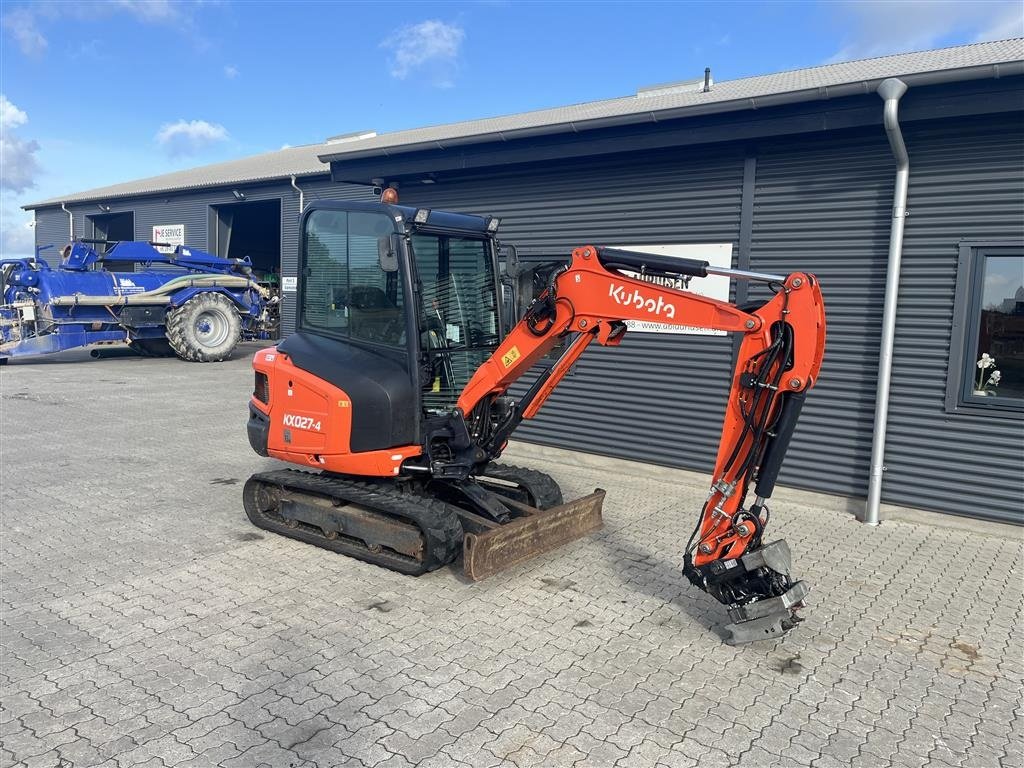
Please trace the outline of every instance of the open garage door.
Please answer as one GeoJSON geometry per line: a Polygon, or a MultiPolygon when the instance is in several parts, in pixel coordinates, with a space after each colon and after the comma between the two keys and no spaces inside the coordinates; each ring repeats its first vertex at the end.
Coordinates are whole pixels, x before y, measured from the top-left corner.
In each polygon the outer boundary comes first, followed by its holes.
{"type": "MultiPolygon", "coordinates": [[[[131,241],[135,239],[135,230],[134,211],[86,216],[90,223],[88,228],[89,233],[86,237],[98,240],[119,241],[131,241]]],[[[105,265],[106,269],[113,271],[135,271],[135,262],[107,261],[105,265]]],[[[113,242],[105,244],[95,244],[96,251],[104,253],[113,246],[113,242]]]]}
{"type": "Polygon", "coordinates": [[[212,249],[217,255],[228,258],[250,258],[257,279],[277,284],[280,272],[281,240],[281,204],[279,199],[245,202],[213,206],[211,210],[211,229],[212,249]]]}

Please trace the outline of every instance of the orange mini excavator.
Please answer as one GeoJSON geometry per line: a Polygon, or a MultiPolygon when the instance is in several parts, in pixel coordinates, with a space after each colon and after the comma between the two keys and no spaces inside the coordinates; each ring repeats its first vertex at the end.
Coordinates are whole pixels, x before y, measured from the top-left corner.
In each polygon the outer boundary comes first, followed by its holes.
{"type": "Polygon", "coordinates": [[[729,607],[729,642],[737,643],[778,636],[794,626],[808,587],[790,577],[790,552],[784,540],[764,542],[769,498],[807,393],[817,379],[825,341],[824,307],[818,284],[811,274],[772,275],[709,266],[708,262],[595,246],[576,247],[569,262],[527,272],[511,250],[502,275],[497,219],[401,206],[386,197],[382,203],[315,201],[302,214],[297,297],[297,332],[275,347],[257,352],[247,435],[255,452],[318,471],[291,469],[255,473],[244,486],[244,506],[251,521],[259,527],[407,574],[423,574],[462,557],[465,574],[476,580],[600,528],[604,490],[565,504],[556,481],[544,473],[496,463],[517,425],[532,418],[589,344],[619,346],[631,319],[742,333],[710,494],[682,559],[687,579],[729,607]],[[739,308],[680,288],[709,274],[761,282],[769,288],[763,303],[739,308]],[[536,379],[513,398],[509,388],[533,370],[536,379]]]}

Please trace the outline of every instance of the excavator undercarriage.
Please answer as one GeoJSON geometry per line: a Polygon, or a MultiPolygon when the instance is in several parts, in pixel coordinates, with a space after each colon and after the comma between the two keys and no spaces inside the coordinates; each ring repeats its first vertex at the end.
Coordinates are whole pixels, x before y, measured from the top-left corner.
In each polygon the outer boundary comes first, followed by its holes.
{"type": "Polygon", "coordinates": [[[481,490],[503,506],[503,519],[491,519],[459,503],[466,493],[441,483],[424,484],[413,481],[397,484],[391,480],[364,479],[287,469],[255,474],[247,481],[243,493],[244,508],[251,522],[260,528],[410,575],[419,575],[443,566],[463,555],[463,573],[472,580],[479,580],[602,528],[603,489],[569,503],[563,503],[560,489],[553,479],[541,472],[508,465],[493,464],[475,481],[477,498],[481,490]]]}

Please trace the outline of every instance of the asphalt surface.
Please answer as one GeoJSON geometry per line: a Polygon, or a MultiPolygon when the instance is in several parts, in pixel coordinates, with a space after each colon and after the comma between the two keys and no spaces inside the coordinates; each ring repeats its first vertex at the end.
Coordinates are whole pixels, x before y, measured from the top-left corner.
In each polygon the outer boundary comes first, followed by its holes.
{"type": "Polygon", "coordinates": [[[241,485],[250,473],[280,465],[251,453],[244,432],[253,346],[225,364],[197,364],[132,357],[92,360],[82,352],[0,368],[0,514],[0,766],[62,766],[473,766],[804,766],[1024,766],[1022,537],[991,526],[968,531],[897,521],[869,529],[839,510],[796,503],[775,504],[772,532],[791,543],[796,574],[813,585],[802,625],[782,639],[735,648],[723,645],[717,628],[727,620],[723,606],[689,586],[679,572],[680,552],[707,490],[675,479],[575,465],[570,453],[554,464],[521,445],[513,452],[518,463],[550,471],[572,498],[600,486],[608,490],[604,531],[475,585],[448,569],[412,579],[256,530],[241,512],[241,485]]]}

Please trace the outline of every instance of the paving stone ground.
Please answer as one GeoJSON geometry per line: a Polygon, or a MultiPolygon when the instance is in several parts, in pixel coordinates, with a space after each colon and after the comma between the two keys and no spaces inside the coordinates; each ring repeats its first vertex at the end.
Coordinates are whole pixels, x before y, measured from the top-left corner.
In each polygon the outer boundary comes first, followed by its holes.
{"type": "MultiPolygon", "coordinates": [[[[736,648],[723,645],[716,629],[726,619],[724,608],[686,584],[679,571],[680,554],[705,489],[565,464],[546,464],[570,498],[600,486],[609,490],[602,533],[475,585],[446,570],[413,580],[250,527],[239,503],[245,477],[275,464],[251,453],[243,433],[250,378],[247,353],[228,363],[206,365],[138,358],[92,360],[78,352],[53,361],[0,368],[2,474],[0,766],[372,766],[376,768],[526,766],[807,766],[1003,766],[1024,766],[1022,539],[997,529],[962,530],[895,522],[869,529],[838,510],[776,503],[772,526],[794,549],[797,573],[813,586],[804,624],[783,639],[736,648]]],[[[520,447],[519,463],[543,466],[520,447]]]]}

